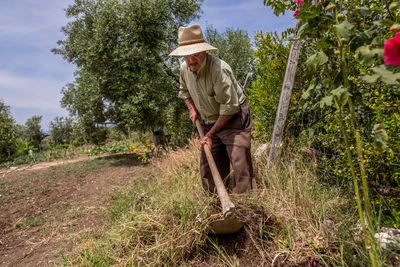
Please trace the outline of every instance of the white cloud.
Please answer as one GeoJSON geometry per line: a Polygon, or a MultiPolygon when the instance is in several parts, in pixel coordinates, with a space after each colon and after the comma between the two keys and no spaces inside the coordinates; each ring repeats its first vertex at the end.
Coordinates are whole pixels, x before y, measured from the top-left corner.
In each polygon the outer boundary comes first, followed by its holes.
{"type": "Polygon", "coordinates": [[[5,35],[10,35],[14,36],[32,34],[51,32],[58,32],[60,28],[55,28],[56,25],[63,25],[67,20],[65,17],[65,12],[62,10],[74,1],[72,0],[44,0],[40,1],[26,0],[20,0],[16,1],[3,1],[0,4],[0,10],[2,15],[0,17],[0,34],[5,35]]]}
{"type": "Polygon", "coordinates": [[[274,15],[271,9],[263,5],[263,1],[259,0],[248,0],[226,1],[221,0],[217,1],[213,0],[205,0],[202,7],[204,12],[200,19],[193,22],[200,23],[203,27],[207,25],[211,25],[219,31],[223,31],[227,28],[237,28],[245,30],[249,33],[250,36],[253,36],[255,31],[262,31],[266,32],[271,31],[276,31],[281,32],[290,27],[294,27],[297,21],[292,17],[290,12],[289,12],[283,16],[282,15],[278,17],[274,15]]]}
{"type": "Polygon", "coordinates": [[[60,108],[61,88],[65,85],[65,81],[61,80],[50,79],[47,77],[27,77],[3,71],[0,71],[0,88],[1,96],[7,105],[23,108],[27,108],[56,109],[60,108]]]}

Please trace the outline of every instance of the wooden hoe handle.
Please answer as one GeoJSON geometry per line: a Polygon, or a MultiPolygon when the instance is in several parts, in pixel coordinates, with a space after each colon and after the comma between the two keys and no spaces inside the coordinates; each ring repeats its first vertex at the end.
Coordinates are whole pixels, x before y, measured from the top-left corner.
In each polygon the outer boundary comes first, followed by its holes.
{"type": "MultiPolygon", "coordinates": [[[[204,144],[204,148],[206,155],[212,174],[215,186],[216,186],[218,195],[220,199],[222,207],[222,210],[224,217],[228,217],[232,216],[235,210],[235,206],[234,205],[231,201],[228,194],[221,177],[220,175],[208,144],[204,144]]],[[[200,135],[201,139],[202,138],[204,137],[204,133],[201,125],[199,121],[200,120],[196,120],[196,126],[200,135]]]]}

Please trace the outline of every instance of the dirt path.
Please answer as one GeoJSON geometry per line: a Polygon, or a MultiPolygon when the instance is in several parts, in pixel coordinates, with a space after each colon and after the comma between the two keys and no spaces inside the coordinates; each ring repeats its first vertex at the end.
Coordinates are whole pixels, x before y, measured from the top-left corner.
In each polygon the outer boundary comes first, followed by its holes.
{"type": "Polygon", "coordinates": [[[102,157],[110,156],[109,152],[101,155],[95,156],[81,155],[73,158],[67,159],[58,159],[53,161],[47,162],[42,162],[34,164],[29,164],[19,165],[19,166],[0,169],[0,175],[4,177],[7,174],[18,171],[29,170],[35,170],[46,169],[50,167],[57,166],[79,162],[89,160],[91,160],[102,157]]]}
{"type": "Polygon", "coordinates": [[[33,166],[4,171],[0,175],[0,267],[7,266],[45,266],[64,265],[61,257],[79,249],[76,245],[81,237],[98,234],[107,223],[107,209],[116,189],[128,186],[144,169],[134,155],[128,154],[119,154],[121,155],[103,156],[93,159],[84,157],[47,163],[41,163],[33,166]]]}

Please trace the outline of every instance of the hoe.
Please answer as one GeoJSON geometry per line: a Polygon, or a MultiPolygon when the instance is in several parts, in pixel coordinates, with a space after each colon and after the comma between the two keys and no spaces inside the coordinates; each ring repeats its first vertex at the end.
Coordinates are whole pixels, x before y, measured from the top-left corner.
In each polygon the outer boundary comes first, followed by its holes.
{"type": "MultiPolygon", "coordinates": [[[[211,223],[209,225],[209,231],[214,234],[227,234],[234,233],[240,230],[243,226],[243,222],[237,219],[235,213],[235,207],[230,199],[226,189],[220,175],[213,157],[209,146],[205,143],[204,148],[209,165],[217,191],[218,196],[220,200],[222,208],[222,216],[218,215],[215,219],[211,219],[211,223]]],[[[200,124],[199,120],[196,120],[196,125],[201,138],[203,138],[204,134],[203,130],[200,124]]]]}

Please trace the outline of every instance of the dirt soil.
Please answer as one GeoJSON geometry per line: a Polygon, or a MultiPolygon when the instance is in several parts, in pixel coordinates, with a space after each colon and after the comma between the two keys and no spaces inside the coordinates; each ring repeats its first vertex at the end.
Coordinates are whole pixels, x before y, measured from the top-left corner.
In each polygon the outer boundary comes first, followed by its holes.
{"type": "Polygon", "coordinates": [[[62,256],[78,250],[79,239],[85,236],[100,233],[102,228],[107,225],[107,209],[115,191],[119,188],[125,188],[145,169],[132,154],[122,154],[118,155],[105,155],[95,158],[90,158],[83,156],[73,159],[42,163],[32,166],[22,166],[16,169],[0,169],[0,267],[11,266],[46,266],[63,265],[62,256]]]}

